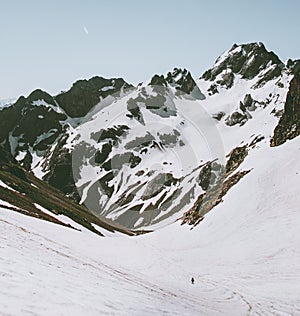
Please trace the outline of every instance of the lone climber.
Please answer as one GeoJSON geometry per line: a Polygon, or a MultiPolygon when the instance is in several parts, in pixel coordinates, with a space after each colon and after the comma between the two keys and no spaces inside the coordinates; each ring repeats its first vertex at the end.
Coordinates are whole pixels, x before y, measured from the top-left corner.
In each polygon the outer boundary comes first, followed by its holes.
{"type": "Polygon", "coordinates": [[[195,281],[193,277],[191,278],[191,282],[193,285],[195,281]]]}

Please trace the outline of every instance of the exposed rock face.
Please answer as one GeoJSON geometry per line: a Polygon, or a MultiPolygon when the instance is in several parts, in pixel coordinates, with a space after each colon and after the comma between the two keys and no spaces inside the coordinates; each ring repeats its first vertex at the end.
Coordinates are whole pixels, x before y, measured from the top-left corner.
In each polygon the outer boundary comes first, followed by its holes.
{"type": "Polygon", "coordinates": [[[187,94],[190,94],[196,86],[196,84],[193,78],[192,77],[190,72],[185,69],[181,69],[175,68],[172,73],[168,72],[166,79],[166,81],[172,85],[176,85],[176,88],[181,91],[187,94]]]}
{"type": "Polygon", "coordinates": [[[168,72],[166,76],[160,75],[154,75],[150,81],[150,85],[161,85],[165,87],[174,87],[177,91],[176,95],[189,95],[194,98],[201,100],[205,98],[204,96],[198,87],[190,72],[186,69],[174,68],[172,72],[168,72]]]}
{"type": "Polygon", "coordinates": [[[165,86],[167,86],[167,82],[164,76],[162,75],[156,75],[158,74],[155,75],[151,78],[150,85],[159,85],[167,87],[165,86]]]}
{"type": "Polygon", "coordinates": [[[204,165],[201,169],[198,177],[197,180],[199,184],[204,191],[206,191],[215,185],[216,183],[222,175],[224,173],[223,166],[216,162],[208,162],[208,163],[204,165]]]}
{"type": "MultiPolygon", "coordinates": [[[[45,104],[47,104],[55,106],[55,102],[53,98],[47,93],[39,89],[34,91],[26,98],[22,96],[11,106],[0,109],[0,127],[1,131],[0,136],[0,142],[2,142],[8,138],[9,133],[14,131],[17,128],[22,129],[21,125],[25,126],[21,121],[25,123],[27,131],[40,135],[41,130],[45,130],[47,128],[42,126],[45,122],[42,124],[36,124],[38,116],[41,115],[48,114],[49,108],[44,106],[43,102],[39,102],[41,106],[38,110],[33,103],[34,101],[38,102],[43,100],[45,104]],[[39,130],[34,132],[33,126],[37,127],[39,130]]],[[[65,120],[66,116],[59,115],[57,119],[61,120],[65,120]]],[[[49,121],[46,117],[46,125],[49,125],[49,121]]],[[[52,110],[49,116],[55,115],[52,110]]],[[[33,136],[29,137],[32,139],[33,136]]]]}
{"type": "Polygon", "coordinates": [[[215,162],[210,162],[203,167],[199,174],[200,186],[206,191],[199,196],[192,207],[184,213],[180,219],[182,224],[192,225],[192,228],[200,223],[204,218],[204,217],[212,208],[221,203],[223,198],[230,189],[241,180],[244,176],[250,172],[250,170],[244,170],[235,172],[242,163],[248,154],[248,145],[234,148],[227,156],[228,158],[225,168],[221,165],[215,162]]]}
{"type": "Polygon", "coordinates": [[[20,98],[17,103],[9,107],[0,110],[0,127],[1,131],[0,136],[0,142],[7,140],[9,134],[14,128],[17,124],[18,122],[21,118],[21,110],[22,106],[21,105],[22,99],[20,98]]]}
{"type": "Polygon", "coordinates": [[[232,173],[234,171],[239,167],[244,160],[248,154],[247,145],[243,146],[234,148],[229,154],[229,158],[226,164],[225,170],[226,168],[226,174],[232,173]]]}
{"type": "Polygon", "coordinates": [[[250,115],[249,111],[255,111],[257,101],[252,99],[251,94],[246,94],[243,101],[240,102],[239,108],[238,110],[234,112],[226,118],[226,124],[229,126],[233,126],[237,124],[241,126],[245,124],[248,120],[252,118],[251,113],[250,115]]]}
{"type": "Polygon", "coordinates": [[[239,111],[234,111],[230,116],[226,118],[226,124],[229,126],[233,126],[237,124],[241,125],[240,126],[244,125],[247,121],[248,117],[247,114],[238,112],[239,111]]]}
{"type": "Polygon", "coordinates": [[[214,81],[218,75],[225,71],[222,79],[227,87],[232,86],[233,78],[231,73],[240,74],[245,79],[251,79],[260,74],[262,70],[268,69],[268,70],[261,79],[260,85],[261,84],[266,81],[279,76],[284,65],[276,55],[272,52],[268,52],[262,43],[252,43],[238,46],[234,43],[233,47],[218,58],[214,67],[205,72],[201,77],[206,80],[214,81]]]}
{"type": "Polygon", "coordinates": [[[47,150],[50,145],[63,133],[64,126],[67,116],[60,111],[57,111],[57,107],[53,98],[48,94],[41,90],[36,90],[27,97],[20,97],[15,104],[10,107],[2,109],[0,112],[0,126],[1,132],[0,141],[9,143],[11,148],[11,153],[15,156],[17,156],[19,152],[28,153],[25,165],[27,165],[30,160],[30,149],[41,152],[47,150]]]}
{"type": "Polygon", "coordinates": [[[271,141],[271,146],[277,146],[285,143],[288,139],[292,139],[299,135],[300,135],[300,70],[298,67],[295,72],[294,78],[292,79],[285,103],[284,112],[277,126],[274,131],[274,135],[271,141]]]}
{"type": "Polygon", "coordinates": [[[235,185],[246,175],[251,171],[249,170],[244,170],[236,173],[224,181],[219,181],[217,186],[212,190],[205,193],[201,194],[192,208],[186,212],[184,214],[181,219],[182,221],[181,225],[186,224],[193,226],[191,229],[200,223],[204,219],[204,215],[207,213],[217,205],[223,201],[223,198],[230,189],[235,185]]]}
{"type": "Polygon", "coordinates": [[[216,83],[222,86],[224,86],[228,89],[232,87],[234,82],[234,74],[231,72],[227,72],[229,73],[226,73],[222,75],[222,79],[217,81],[216,83]]]}
{"type": "Polygon", "coordinates": [[[288,59],[287,64],[286,63],[287,68],[291,70],[292,72],[292,73],[296,74],[299,71],[300,67],[300,59],[294,60],[288,59]]]}
{"type": "Polygon", "coordinates": [[[60,94],[55,97],[56,100],[60,106],[71,117],[82,117],[86,115],[95,105],[99,103],[101,99],[120,91],[122,89],[132,88],[133,86],[127,83],[121,78],[106,79],[102,77],[94,77],[88,80],[80,80],[73,84],[72,88],[68,91],[60,94]]]}
{"type": "Polygon", "coordinates": [[[246,110],[253,111],[256,109],[255,103],[257,102],[252,98],[251,94],[246,94],[244,99],[243,102],[240,102],[240,109],[244,112],[248,111],[246,110]]]}
{"type": "Polygon", "coordinates": [[[53,153],[44,169],[48,171],[43,178],[46,181],[51,185],[57,188],[62,192],[75,200],[79,202],[80,198],[77,191],[74,181],[74,178],[72,168],[72,157],[71,152],[64,147],[66,143],[67,135],[62,135],[58,141],[53,151],[53,153]]]}
{"type": "Polygon", "coordinates": [[[225,112],[221,111],[219,112],[214,114],[213,117],[215,119],[218,121],[219,121],[227,114],[225,112]]]}

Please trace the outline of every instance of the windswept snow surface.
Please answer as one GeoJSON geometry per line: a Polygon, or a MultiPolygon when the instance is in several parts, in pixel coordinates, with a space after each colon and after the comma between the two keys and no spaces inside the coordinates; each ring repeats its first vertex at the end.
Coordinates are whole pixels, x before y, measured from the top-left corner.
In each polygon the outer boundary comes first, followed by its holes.
{"type": "Polygon", "coordinates": [[[300,315],[300,206],[299,187],[300,165],[299,161],[300,141],[299,137],[279,147],[272,148],[266,143],[260,143],[245,160],[241,167],[253,170],[228,192],[223,202],[213,209],[200,224],[192,230],[176,223],[153,233],[137,237],[100,238],[88,231],[77,231],[27,217],[4,209],[0,209],[0,315],[189,315],[300,315]],[[195,285],[190,284],[191,277],[195,277],[195,285]]]}

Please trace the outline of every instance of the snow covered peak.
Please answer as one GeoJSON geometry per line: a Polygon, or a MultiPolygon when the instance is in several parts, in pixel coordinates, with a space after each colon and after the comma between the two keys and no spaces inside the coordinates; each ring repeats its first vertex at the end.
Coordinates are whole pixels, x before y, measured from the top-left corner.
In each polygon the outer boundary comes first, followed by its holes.
{"type": "Polygon", "coordinates": [[[227,51],[222,54],[216,61],[214,66],[203,74],[202,78],[206,80],[214,81],[219,74],[226,73],[238,74],[245,79],[252,79],[257,76],[261,76],[264,71],[265,82],[279,76],[284,66],[283,62],[279,59],[277,55],[272,52],[267,51],[264,45],[260,43],[252,43],[239,45],[235,44],[227,51]]]}
{"type": "MultiPolygon", "coordinates": [[[[153,76],[149,84],[142,84],[135,88],[120,78],[107,79],[100,77],[77,81],[70,90],[53,97],[40,90],[36,90],[27,98],[21,97],[16,104],[0,112],[1,141],[10,145],[11,153],[21,165],[77,201],[85,204],[99,216],[106,216],[132,229],[145,229],[161,227],[177,218],[181,213],[200,201],[214,183],[214,179],[223,177],[224,157],[217,165],[215,160],[243,144],[249,150],[259,141],[269,145],[275,128],[283,111],[290,82],[298,66],[291,62],[285,66],[274,53],[267,51],[261,42],[242,45],[235,45],[218,59],[214,67],[206,72],[200,80],[195,80],[187,69],[175,68],[166,74],[153,76]]],[[[276,145],[298,134],[299,118],[297,113],[298,87],[300,79],[295,78],[288,103],[286,119],[282,119],[278,134],[285,136],[278,138],[276,134],[272,144],[276,145]]]]}

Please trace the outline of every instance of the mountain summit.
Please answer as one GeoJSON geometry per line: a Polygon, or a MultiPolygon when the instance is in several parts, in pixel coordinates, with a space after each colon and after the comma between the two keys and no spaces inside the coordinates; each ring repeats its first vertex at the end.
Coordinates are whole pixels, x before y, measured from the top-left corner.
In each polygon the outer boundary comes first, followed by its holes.
{"type": "Polygon", "coordinates": [[[171,87],[175,87],[178,93],[183,93],[187,95],[191,95],[193,98],[201,100],[205,98],[197,85],[190,72],[186,69],[174,68],[172,72],[167,72],[166,76],[162,75],[154,75],[150,81],[150,85],[162,85],[166,87],[170,86],[171,87]]]}
{"type": "Polygon", "coordinates": [[[275,53],[267,51],[264,45],[261,42],[257,43],[244,44],[240,45],[234,44],[232,48],[222,54],[216,61],[214,66],[203,74],[201,78],[207,80],[214,81],[217,77],[221,75],[221,79],[229,88],[233,83],[233,75],[236,74],[240,75],[244,79],[252,79],[258,75],[261,79],[257,82],[257,86],[261,86],[268,81],[278,77],[281,73],[281,71],[285,66],[275,53]]]}

